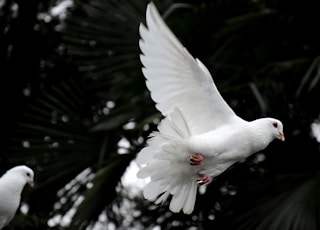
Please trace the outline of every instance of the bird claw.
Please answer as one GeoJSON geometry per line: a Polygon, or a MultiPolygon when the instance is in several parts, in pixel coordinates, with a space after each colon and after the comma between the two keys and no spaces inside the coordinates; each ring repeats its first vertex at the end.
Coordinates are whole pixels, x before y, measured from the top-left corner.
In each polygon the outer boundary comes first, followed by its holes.
{"type": "Polygon", "coordinates": [[[202,162],[204,158],[201,154],[197,154],[189,156],[189,164],[192,165],[200,165],[202,162]]]}
{"type": "Polygon", "coordinates": [[[209,175],[205,174],[200,174],[200,178],[197,179],[197,184],[201,185],[205,184],[209,182],[211,177],[209,175]]]}

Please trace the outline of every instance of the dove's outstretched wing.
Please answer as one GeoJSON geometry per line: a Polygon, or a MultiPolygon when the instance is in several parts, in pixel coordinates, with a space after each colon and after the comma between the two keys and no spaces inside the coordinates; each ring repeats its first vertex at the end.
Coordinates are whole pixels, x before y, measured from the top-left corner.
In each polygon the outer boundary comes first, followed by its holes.
{"type": "Polygon", "coordinates": [[[218,91],[207,68],[203,65],[201,61],[192,57],[166,25],[162,19],[152,1],[147,7],[146,20],[147,28],[142,24],[139,26],[141,39],[139,43],[140,48],[143,53],[140,58],[144,66],[143,73],[146,78],[146,84],[151,93],[151,97],[156,103],[157,109],[166,117],[174,107],[179,107],[184,116],[192,134],[200,134],[217,128],[232,121],[235,117],[238,118],[233,111],[224,100],[218,91]]]}

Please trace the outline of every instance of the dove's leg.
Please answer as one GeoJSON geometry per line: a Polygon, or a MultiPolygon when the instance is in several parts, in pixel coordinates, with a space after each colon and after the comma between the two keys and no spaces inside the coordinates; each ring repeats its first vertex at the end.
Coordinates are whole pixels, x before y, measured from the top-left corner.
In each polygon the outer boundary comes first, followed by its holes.
{"type": "MultiPolygon", "coordinates": [[[[197,153],[198,154],[191,155],[189,158],[189,164],[192,165],[200,165],[202,162],[204,158],[202,155],[197,153]]],[[[200,177],[197,180],[197,184],[201,185],[205,184],[209,182],[211,177],[209,175],[205,174],[199,174],[200,177]]]]}
{"type": "Polygon", "coordinates": [[[191,155],[189,158],[189,164],[192,165],[200,165],[202,162],[204,158],[202,155],[197,153],[198,154],[191,155]]]}
{"type": "Polygon", "coordinates": [[[206,174],[199,174],[200,177],[197,179],[197,184],[202,185],[208,183],[210,180],[210,176],[206,174]]]}

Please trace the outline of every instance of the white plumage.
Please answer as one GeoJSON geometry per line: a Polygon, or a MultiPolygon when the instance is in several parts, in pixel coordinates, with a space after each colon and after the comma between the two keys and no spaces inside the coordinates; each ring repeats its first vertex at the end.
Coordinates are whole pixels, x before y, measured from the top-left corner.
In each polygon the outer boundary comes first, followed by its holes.
{"type": "Polygon", "coordinates": [[[31,187],[33,186],[34,172],[29,167],[25,166],[16,166],[7,171],[0,179],[0,230],[5,226],[11,221],[15,214],[20,203],[21,193],[24,187],[28,183],[31,187]]]}
{"type": "Polygon", "coordinates": [[[144,189],[144,195],[146,199],[154,201],[158,204],[163,203],[171,194],[170,211],[177,212],[192,213],[195,203],[198,185],[207,183],[211,177],[217,176],[234,163],[245,158],[254,153],[263,149],[274,139],[284,140],[282,122],[273,118],[263,118],[248,122],[237,116],[224,100],[217,89],[208,70],[198,59],[194,59],[178,40],[163,21],[152,1],[147,7],[146,18],[147,27],[141,24],[139,29],[141,38],[139,44],[142,54],[140,58],[143,65],[142,71],[146,79],[146,84],[151,93],[151,97],[156,103],[156,107],[165,117],[158,126],[158,131],[153,133],[148,141],[147,146],[138,154],[137,161],[143,166],[137,174],[139,178],[150,177],[151,181],[144,189]]]}

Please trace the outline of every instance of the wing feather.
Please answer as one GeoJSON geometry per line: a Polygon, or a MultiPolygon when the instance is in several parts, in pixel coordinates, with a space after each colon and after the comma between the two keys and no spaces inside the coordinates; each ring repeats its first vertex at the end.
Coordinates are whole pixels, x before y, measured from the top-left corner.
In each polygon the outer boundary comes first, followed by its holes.
{"type": "Polygon", "coordinates": [[[166,117],[174,107],[178,107],[182,112],[190,128],[191,134],[198,134],[206,132],[219,127],[231,121],[237,116],[224,100],[218,91],[208,70],[198,59],[193,58],[190,54],[165,24],[152,1],[147,8],[146,21],[147,27],[141,24],[139,30],[141,38],[139,44],[142,54],[140,58],[143,65],[142,71],[146,79],[146,84],[151,93],[151,97],[156,103],[157,109],[166,117]]]}

